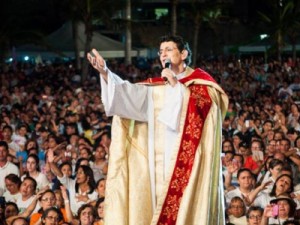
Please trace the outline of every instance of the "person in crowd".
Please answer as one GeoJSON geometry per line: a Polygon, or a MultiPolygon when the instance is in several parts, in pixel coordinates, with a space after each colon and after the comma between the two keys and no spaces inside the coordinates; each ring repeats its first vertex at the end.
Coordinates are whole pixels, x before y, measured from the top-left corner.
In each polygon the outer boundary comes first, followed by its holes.
{"type": "Polygon", "coordinates": [[[222,143],[222,152],[224,152],[224,153],[228,151],[230,152],[234,151],[234,146],[231,140],[227,139],[225,139],[222,143]]]}
{"type": "Polygon", "coordinates": [[[283,194],[285,195],[286,194],[290,196],[293,193],[294,189],[294,185],[293,180],[291,176],[287,174],[280,174],[282,175],[278,176],[276,180],[270,193],[268,194],[262,191],[267,188],[267,187],[270,183],[270,181],[265,183],[263,183],[254,190],[249,196],[249,201],[255,205],[264,208],[268,205],[270,201],[274,199],[278,196],[283,194]]]}
{"type": "Polygon", "coordinates": [[[241,168],[238,172],[237,174],[237,178],[239,185],[240,186],[226,193],[225,196],[226,201],[227,205],[229,205],[231,201],[231,199],[235,197],[239,197],[244,200],[244,201],[247,207],[249,204],[249,197],[250,193],[254,190],[254,179],[253,174],[250,169],[245,168],[241,168]]]}
{"type": "Polygon", "coordinates": [[[22,124],[18,126],[15,132],[14,132],[12,136],[12,140],[19,146],[20,151],[23,151],[25,147],[25,143],[26,143],[28,136],[27,138],[28,129],[27,125],[23,124],[22,124]]]}
{"type": "Polygon", "coordinates": [[[96,186],[96,190],[98,194],[98,198],[100,198],[105,197],[106,183],[106,182],[105,178],[102,178],[98,180],[96,186]]]}
{"type": "Polygon", "coordinates": [[[13,221],[12,219],[11,225],[29,225],[28,221],[25,219],[27,218],[21,217],[17,218],[16,217],[13,221]]]}
{"type": "Polygon", "coordinates": [[[104,225],[104,202],[105,198],[104,197],[100,197],[97,201],[95,206],[97,213],[96,211],[96,215],[94,225],[104,225]]]}
{"type": "Polygon", "coordinates": [[[78,220],[74,222],[77,224],[84,225],[93,225],[95,221],[96,215],[97,215],[95,210],[93,206],[89,204],[83,204],[78,210],[78,220]]]}
{"type": "Polygon", "coordinates": [[[0,141],[0,195],[2,195],[4,193],[5,189],[5,177],[10,174],[14,174],[18,176],[20,175],[18,167],[14,164],[8,161],[9,149],[9,147],[6,141],[0,141]]]}
{"type": "Polygon", "coordinates": [[[248,143],[244,141],[239,144],[239,152],[242,156],[243,155],[244,160],[244,164],[243,167],[246,168],[250,169],[252,173],[256,174],[256,175],[260,172],[261,161],[259,163],[259,159],[253,158],[253,156],[250,147],[248,143]],[[258,161],[255,161],[256,160],[258,161]]]}
{"type": "Polygon", "coordinates": [[[261,134],[260,135],[260,136],[266,145],[267,144],[272,140],[272,138],[270,135],[270,132],[273,132],[273,124],[272,120],[267,120],[265,121],[264,122],[262,127],[263,127],[261,134]]]}
{"type": "Polygon", "coordinates": [[[96,147],[93,153],[93,163],[91,166],[91,167],[93,170],[95,178],[95,180],[98,180],[106,177],[108,169],[108,162],[106,158],[106,154],[105,150],[103,146],[100,145],[96,147]]]}
{"type": "MultiPolygon", "coordinates": [[[[25,177],[22,182],[20,188],[20,190],[21,196],[17,198],[16,204],[18,205],[20,213],[24,212],[32,202],[36,200],[36,196],[35,195],[37,186],[37,182],[31,177],[25,177]]],[[[36,212],[39,208],[38,204],[35,209],[36,212]]]]}
{"type": "Polygon", "coordinates": [[[225,181],[224,184],[227,192],[239,186],[239,184],[237,176],[239,170],[242,169],[244,160],[243,156],[238,154],[234,154],[233,158],[227,167],[223,174],[225,178],[225,181]]]}
{"type": "Polygon", "coordinates": [[[30,154],[27,159],[26,166],[27,170],[23,176],[20,178],[23,179],[26,177],[30,177],[34,178],[37,183],[37,190],[45,189],[49,188],[49,182],[45,174],[41,173],[39,167],[39,159],[37,155],[35,154],[30,154]]]}
{"type": "Polygon", "coordinates": [[[298,131],[300,131],[300,127],[299,120],[300,116],[299,107],[297,104],[293,103],[290,106],[290,112],[287,117],[287,125],[286,123],[287,128],[293,128],[298,131]]]}
{"type": "Polygon", "coordinates": [[[75,180],[72,179],[64,175],[60,170],[54,161],[54,154],[53,150],[49,149],[47,156],[50,167],[53,172],[57,177],[60,182],[68,189],[70,196],[74,196],[70,200],[70,202],[72,213],[76,215],[78,210],[81,205],[94,201],[97,197],[97,193],[95,190],[96,184],[94,178],[92,169],[86,165],[80,165],[78,168],[75,180]]]}
{"type": "Polygon", "coordinates": [[[3,141],[4,141],[8,144],[9,154],[10,154],[14,157],[16,156],[17,152],[21,151],[19,146],[12,138],[13,132],[13,128],[9,125],[7,125],[2,128],[3,141]]]}
{"type": "MultiPolygon", "coordinates": [[[[221,141],[219,134],[212,139],[212,135],[216,134],[214,125],[206,126],[205,132],[201,132],[203,128],[202,122],[197,124],[200,120],[208,124],[213,120],[206,121],[210,112],[220,112],[213,117],[221,119],[219,125],[221,130],[221,121],[225,116],[228,100],[227,96],[219,86],[209,74],[200,69],[193,70],[189,66],[191,53],[188,44],[179,36],[166,35],[160,39],[159,48],[160,61],[164,68],[159,79],[155,80],[151,79],[142,84],[134,84],[125,81],[108,69],[102,56],[94,49],[86,56],[91,64],[100,74],[102,99],[107,116],[118,116],[120,123],[114,123],[112,130],[121,132],[114,135],[120,137],[114,144],[121,143],[118,147],[112,144],[117,149],[122,151],[127,147],[140,149],[135,151],[129,151],[136,155],[132,157],[121,156],[120,161],[115,158],[120,157],[119,153],[109,154],[109,158],[115,162],[120,162],[136,168],[136,162],[139,161],[139,173],[131,173],[125,176],[119,173],[118,179],[110,179],[116,176],[111,172],[107,179],[110,186],[107,191],[121,193],[107,196],[119,198],[115,199],[105,199],[115,204],[107,204],[105,224],[127,223],[130,213],[124,213],[139,208],[141,213],[130,218],[132,223],[164,223],[168,220],[166,216],[171,204],[170,198],[174,198],[170,191],[166,196],[161,194],[170,189],[176,188],[172,184],[176,178],[177,164],[171,163],[172,155],[176,154],[180,160],[183,145],[178,143],[185,143],[191,136],[182,135],[183,129],[188,129],[187,134],[192,134],[195,127],[202,135],[193,136],[195,140],[190,158],[193,162],[184,161],[183,167],[186,183],[179,185],[184,192],[180,191],[180,195],[176,197],[178,206],[178,210],[174,211],[170,219],[185,218],[177,224],[200,223],[208,223],[205,221],[214,220],[211,212],[207,213],[196,209],[195,203],[201,203],[202,208],[204,203],[209,207],[210,202],[205,200],[208,196],[203,193],[218,193],[217,189],[209,191],[209,185],[198,188],[192,188],[197,182],[208,183],[215,179],[216,183],[219,178],[212,176],[201,176],[202,171],[211,174],[211,168],[204,169],[197,166],[193,163],[201,159],[207,161],[207,165],[211,164],[211,160],[202,155],[196,153],[201,147],[201,143],[211,143],[206,148],[207,156],[214,153],[219,159],[220,146],[215,147],[213,139],[221,141]],[[130,120],[135,121],[133,133],[130,138],[136,145],[127,143],[122,131],[128,130],[130,120]],[[127,199],[127,193],[142,194],[131,200],[129,209],[124,209],[121,199],[127,199]],[[115,181],[128,184],[131,188],[127,190],[118,188],[118,184],[112,182],[115,181]],[[202,104],[187,100],[202,95],[202,104]],[[181,204],[197,210],[193,213],[181,209],[181,204]],[[199,173],[195,176],[189,176],[188,164],[193,166],[193,173],[199,173]],[[198,112],[207,112],[201,116],[186,105],[196,107],[198,112]],[[189,126],[189,120],[184,120],[190,116],[194,115],[193,126],[189,126]],[[198,200],[193,199],[193,208],[191,204],[191,196],[197,196],[198,200]],[[140,174],[150,174],[150,178],[142,176],[140,174]],[[193,180],[206,177],[206,181],[193,180]],[[140,181],[141,186],[136,185],[136,179],[140,181]],[[150,153],[149,157],[145,158],[146,151],[150,153]],[[124,124],[121,119],[129,119],[124,124]],[[154,159],[160,155],[162,160],[154,159]],[[146,135],[138,135],[141,131],[146,135]],[[130,181],[134,181],[135,185],[131,185],[130,181]],[[150,194],[144,194],[147,189],[150,194]],[[204,88],[205,92],[199,91],[204,88]],[[216,102],[214,97],[219,98],[216,102]],[[148,158],[149,162],[143,161],[148,158]],[[165,102],[161,106],[160,102],[165,102]],[[144,126],[139,126],[140,122],[144,126]],[[117,124],[122,125],[117,128],[117,124]],[[131,177],[127,181],[126,177],[131,177]],[[125,163],[124,159],[129,161],[125,163]],[[166,171],[175,171],[171,173],[166,171]]],[[[111,165],[111,171],[117,171],[120,166],[116,163],[111,165]]],[[[221,166],[218,162],[217,168],[221,166]]],[[[129,172],[134,171],[129,168],[129,172]]]]}
{"type": "Polygon", "coordinates": [[[228,208],[229,222],[236,225],[242,225],[246,224],[246,206],[244,202],[240,197],[237,196],[232,198],[228,208]]]}
{"type": "Polygon", "coordinates": [[[269,182],[267,189],[263,190],[265,191],[263,192],[270,193],[277,178],[281,173],[284,164],[281,160],[275,159],[271,159],[271,160],[269,163],[268,170],[262,182],[263,183],[269,182]]]}
{"type": "Polygon", "coordinates": [[[247,221],[247,225],[260,225],[263,214],[263,209],[259,207],[255,206],[251,206],[247,211],[246,215],[247,221]]]}
{"type": "Polygon", "coordinates": [[[51,207],[47,209],[43,212],[43,213],[41,217],[41,225],[59,225],[63,218],[60,211],[55,207],[51,207]]]}
{"type": "Polygon", "coordinates": [[[30,225],[37,225],[41,224],[42,220],[42,214],[49,208],[53,207],[57,207],[60,211],[62,216],[62,220],[66,222],[71,222],[73,219],[72,213],[71,211],[70,204],[66,189],[63,186],[62,189],[61,187],[64,204],[65,207],[60,207],[62,206],[61,204],[59,208],[57,204],[57,199],[55,193],[51,190],[49,189],[45,191],[40,195],[39,200],[40,207],[41,207],[38,212],[32,214],[30,218],[30,225]]]}
{"type": "Polygon", "coordinates": [[[8,202],[10,201],[6,202],[5,207],[4,214],[6,219],[7,219],[13,216],[17,216],[19,214],[19,210],[17,204],[13,202],[8,202]]]}
{"type": "Polygon", "coordinates": [[[234,134],[232,138],[233,142],[234,148],[235,153],[239,153],[240,155],[239,148],[240,143],[244,142],[243,141],[243,135],[239,132],[238,132],[234,134]]]}
{"type": "Polygon", "coordinates": [[[276,197],[276,199],[271,200],[269,205],[265,206],[264,213],[262,218],[261,225],[266,225],[270,224],[279,225],[283,224],[285,221],[289,220],[293,220],[296,208],[296,203],[292,200],[288,194],[281,194],[276,197]]]}
{"type": "Polygon", "coordinates": [[[7,202],[14,202],[14,204],[21,195],[20,190],[21,183],[21,180],[19,176],[15,174],[8,174],[5,178],[5,184],[6,190],[3,195],[5,198],[7,202]]]}
{"type": "Polygon", "coordinates": [[[224,174],[227,169],[227,168],[230,164],[231,163],[234,156],[235,155],[233,151],[232,152],[228,151],[229,152],[222,153],[221,157],[222,165],[223,176],[224,174]]]}
{"type": "Polygon", "coordinates": [[[65,162],[61,164],[60,164],[59,168],[63,174],[63,175],[67,177],[72,178],[73,171],[72,166],[73,165],[69,162],[65,162]]]}
{"type": "Polygon", "coordinates": [[[300,222],[297,220],[287,220],[282,224],[285,225],[300,225],[300,222]]]}

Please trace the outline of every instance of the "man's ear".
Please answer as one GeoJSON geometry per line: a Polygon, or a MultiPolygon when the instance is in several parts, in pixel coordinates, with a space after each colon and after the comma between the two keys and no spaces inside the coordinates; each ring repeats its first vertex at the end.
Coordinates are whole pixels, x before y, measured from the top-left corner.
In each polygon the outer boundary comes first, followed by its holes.
{"type": "Polygon", "coordinates": [[[181,55],[182,60],[185,60],[186,59],[188,55],[188,52],[185,48],[181,53],[182,57],[181,55]]]}

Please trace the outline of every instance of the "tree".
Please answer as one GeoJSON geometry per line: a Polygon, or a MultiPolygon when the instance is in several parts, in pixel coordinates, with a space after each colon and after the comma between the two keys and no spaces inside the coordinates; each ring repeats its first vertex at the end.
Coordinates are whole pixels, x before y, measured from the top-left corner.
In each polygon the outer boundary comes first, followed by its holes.
{"type": "Polygon", "coordinates": [[[17,0],[12,1],[10,0],[2,0],[0,3],[0,21],[1,19],[0,28],[0,65],[4,63],[4,61],[7,57],[12,48],[29,42],[38,44],[43,43],[44,34],[47,32],[49,27],[51,28],[53,26],[48,22],[47,26],[43,26],[44,29],[39,29],[39,25],[44,24],[45,22],[45,16],[51,19],[56,20],[51,16],[53,15],[51,10],[46,10],[51,3],[49,1],[45,0],[41,6],[41,4],[37,4],[38,0],[27,0],[29,1],[17,0]]]}
{"type": "Polygon", "coordinates": [[[281,62],[281,58],[282,48],[286,45],[285,37],[289,34],[295,45],[295,37],[299,34],[295,28],[299,26],[299,13],[295,7],[298,0],[283,0],[271,1],[267,1],[269,9],[265,13],[259,11],[258,13],[263,22],[267,25],[266,27],[271,38],[274,42],[274,44],[276,51],[277,58],[281,62]]]}
{"type": "Polygon", "coordinates": [[[177,10],[178,0],[170,0],[171,6],[171,33],[172,35],[176,35],[177,31],[177,10]]]}
{"type": "Polygon", "coordinates": [[[194,25],[193,46],[192,48],[193,56],[192,62],[194,67],[197,61],[198,49],[198,42],[200,29],[203,22],[207,22],[210,26],[215,28],[214,26],[217,20],[221,15],[221,5],[215,4],[203,3],[203,1],[199,0],[193,0],[192,5],[190,8],[189,13],[192,19],[194,25]]]}
{"type": "Polygon", "coordinates": [[[104,23],[109,26],[112,22],[112,15],[119,9],[125,5],[123,0],[115,0],[113,5],[111,2],[106,0],[66,0],[64,4],[70,7],[68,9],[66,6],[66,17],[72,21],[73,25],[73,36],[75,45],[74,48],[76,59],[77,64],[77,69],[81,69],[82,77],[82,83],[86,80],[88,72],[88,63],[86,57],[83,58],[80,65],[80,61],[77,43],[78,43],[77,25],[79,21],[83,22],[85,26],[85,33],[86,37],[84,51],[84,57],[91,49],[91,44],[93,35],[94,27],[93,29],[94,23],[100,22],[104,23]]]}
{"type": "Polygon", "coordinates": [[[128,65],[132,63],[131,58],[132,41],[131,24],[131,0],[126,0],[125,18],[126,22],[126,26],[125,31],[126,29],[126,34],[125,39],[126,37],[125,48],[125,64],[128,65]]]}

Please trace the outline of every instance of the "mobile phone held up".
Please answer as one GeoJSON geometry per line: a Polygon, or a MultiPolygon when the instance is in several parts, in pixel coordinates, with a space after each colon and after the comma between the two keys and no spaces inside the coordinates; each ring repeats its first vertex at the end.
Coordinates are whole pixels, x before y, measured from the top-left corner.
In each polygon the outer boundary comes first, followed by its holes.
{"type": "Polygon", "coordinates": [[[279,208],[277,204],[276,204],[272,206],[272,217],[277,217],[278,215],[279,208]]]}

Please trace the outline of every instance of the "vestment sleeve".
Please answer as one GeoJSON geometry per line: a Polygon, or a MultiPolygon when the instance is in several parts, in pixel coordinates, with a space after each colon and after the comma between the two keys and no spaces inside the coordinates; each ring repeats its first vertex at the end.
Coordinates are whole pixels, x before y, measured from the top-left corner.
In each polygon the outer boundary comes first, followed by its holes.
{"type": "Polygon", "coordinates": [[[127,81],[122,80],[120,77],[108,70],[108,76],[107,83],[101,76],[101,95],[105,110],[107,116],[117,115],[123,118],[132,119],[143,122],[147,121],[148,109],[148,89],[145,85],[133,84],[127,81]]]}

